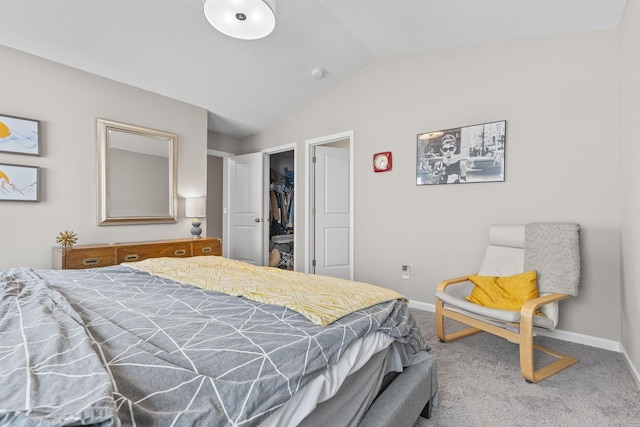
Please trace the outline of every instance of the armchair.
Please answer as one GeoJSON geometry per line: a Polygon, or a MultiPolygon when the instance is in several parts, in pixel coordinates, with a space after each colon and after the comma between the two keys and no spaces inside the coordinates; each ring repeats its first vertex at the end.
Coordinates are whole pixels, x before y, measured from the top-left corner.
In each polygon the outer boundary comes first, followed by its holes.
{"type": "Polygon", "coordinates": [[[492,225],[489,231],[489,244],[477,275],[502,277],[515,275],[528,271],[536,271],[539,296],[525,302],[519,312],[487,307],[467,300],[474,287],[467,276],[440,281],[436,291],[436,324],[437,334],[441,342],[451,342],[484,331],[504,338],[519,345],[521,374],[528,382],[537,383],[578,362],[576,358],[533,343],[536,328],[553,330],[558,323],[559,301],[577,295],[580,280],[579,225],[572,223],[534,223],[525,225],[492,225]],[[558,358],[549,364],[534,370],[534,349],[558,358]],[[453,319],[467,325],[465,329],[447,334],[445,330],[445,318],[453,319]]]}

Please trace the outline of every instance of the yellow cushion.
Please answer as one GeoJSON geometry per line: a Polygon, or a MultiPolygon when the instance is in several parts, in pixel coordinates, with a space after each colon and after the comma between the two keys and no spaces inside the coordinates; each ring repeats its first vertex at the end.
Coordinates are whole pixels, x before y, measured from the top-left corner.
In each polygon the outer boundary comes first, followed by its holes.
{"type": "Polygon", "coordinates": [[[470,295],[465,298],[469,301],[484,306],[492,308],[514,311],[520,311],[524,303],[539,296],[537,285],[537,275],[535,271],[529,271],[516,275],[503,277],[470,275],[469,279],[475,286],[470,295]]]}

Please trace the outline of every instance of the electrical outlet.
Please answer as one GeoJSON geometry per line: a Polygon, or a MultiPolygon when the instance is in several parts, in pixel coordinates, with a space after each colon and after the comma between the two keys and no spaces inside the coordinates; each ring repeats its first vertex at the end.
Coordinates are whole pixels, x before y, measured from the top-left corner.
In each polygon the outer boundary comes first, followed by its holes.
{"type": "Polygon", "coordinates": [[[410,277],[410,267],[407,265],[402,265],[402,278],[405,279],[409,279],[410,277]]]}

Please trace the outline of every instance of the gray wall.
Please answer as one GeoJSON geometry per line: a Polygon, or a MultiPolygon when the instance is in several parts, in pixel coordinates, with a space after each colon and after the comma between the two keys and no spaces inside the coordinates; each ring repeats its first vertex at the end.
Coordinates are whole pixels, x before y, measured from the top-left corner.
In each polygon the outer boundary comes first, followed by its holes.
{"type": "Polygon", "coordinates": [[[640,176],[637,171],[640,157],[640,147],[638,143],[638,124],[640,122],[640,54],[637,43],[640,38],[640,3],[629,1],[626,6],[625,14],[621,26],[621,64],[622,76],[620,85],[622,96],[622,143],[621,162],[622,184],[621,188],[622,204],[622,269],[623,273],[622,292],[622,341],[625,349],[636,368],[640,370],[640,210],[640,176]]]}
{"type": "MultiPolygon", "coordinates": [[[[223,222],[223,158],[216,155],[208,155],[207,178],[207,216],[203,222],[207,224],[208,236],[222,238],[223,222]]],[[[240,139],[215,132],[208,131],[208,149],[224,153],[224,155],[231,155],[239,151],[240,139]]],[[[224,241],[222,243],[224,248],[224,241]]]]}
{"type": "Polygon", "coordinates": [[[178,197],[206,195],[207,114],[206,110],[83,72],[27,54],[0,46],[0,61],[3,65],[0,83],[0,114],[4,114],[40,120],[43,149],[42,157],[24,156],[0,153],[0,162],[41,166],[41,203],[0,202],[0,269],[21,266],[51,268],[51,247],[56,245],[56,237],[61,231],[72,230],[78,234],[78,244],[88,244],[190,237],[190,220],[184,218],[183,199],[179,200],[179,222],[175,224],[104,226],[97,226],[97,167],[96,118],[102,118],[170,132],[178,133],[178,197]]]}
{"type": "MultiPolygon", "coordinates": [[[[433,304],[435,287],[440,280],[476,271],[487,240],[487,227],[493,223],[525,223],[535,221],[575,221],[583,226],[583,279],[580,295],[562,303],[559,329],[617,341],[621,341],[620,288],[620,174],[619,31],[609,30],[384,59],[370,64],[274,128],[243,141],[244,153],[295,141],[303,154],[305,140],[353,129],[355,156],[355,279],[393,288],[413,300],[433,304]],[[507,120],[506,182],[459,185],[415,186],[416,134],[498,120],[507,120]],[[388,150],[393,152],[393,171],[386,173],[372,173],[372,153],[388,150]],[[402,264],[411,266],[411,279],[401,279],[402,264]]],[[[304,218],[304,188],[297,188],[296,218],[304,218]]],[[[296,249],[304,251],[304,224],[297,223],[296,249]]],[[[300,155],[296,175],[304,176],[304,160],[300,155]]]]}
{"type": "Polygon", "coordinates": [[[223,202],[223,157],[207,156],[207,196],[206,217],[203,221],[207,226],[207,232],[209,237],[222,237],[223,219],[223,212],[222,208],[223,202]]]}

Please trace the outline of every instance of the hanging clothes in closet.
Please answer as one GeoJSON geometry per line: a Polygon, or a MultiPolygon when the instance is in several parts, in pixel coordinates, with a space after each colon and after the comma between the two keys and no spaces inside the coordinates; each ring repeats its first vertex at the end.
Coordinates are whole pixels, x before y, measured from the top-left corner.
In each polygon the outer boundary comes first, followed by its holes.
{"type": "Polygon", "coordinates": [[[271,168],[270,203],[270,253],[269,266],[293,270],[293,231],[294,193],[293,188],[294,176],[293,172],[284,167],[284,175],[271,168]]]}

